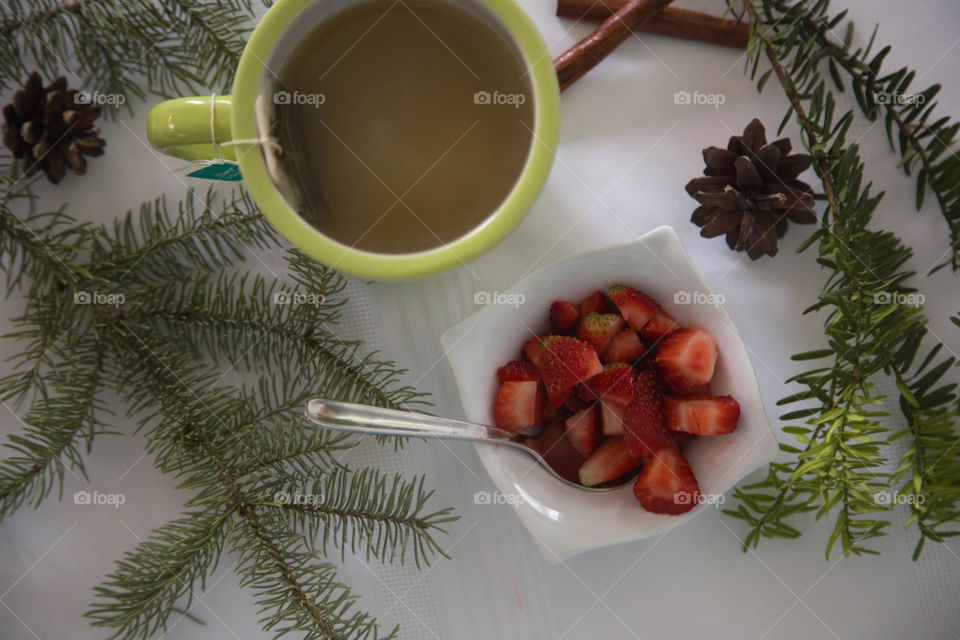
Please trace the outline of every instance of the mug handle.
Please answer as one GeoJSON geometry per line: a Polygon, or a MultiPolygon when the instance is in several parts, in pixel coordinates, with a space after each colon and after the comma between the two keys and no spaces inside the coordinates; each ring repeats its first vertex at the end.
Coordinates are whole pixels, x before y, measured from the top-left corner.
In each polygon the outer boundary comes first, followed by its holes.
{"type": "Polygon", "coordinates": [[[153,107],[147,116],[147,132],[149,143],[156,149],[168,155],[190,161],[203,160],[215,160],[222,156],[229,161],[237,161],[233,146],[218,147],[219,156],[212,143],[212,139],[221,144],[232,140],[231,120],[232,96],[216,95],[211,112],[211,97],[190,97],[167,100],[153,107]]]}

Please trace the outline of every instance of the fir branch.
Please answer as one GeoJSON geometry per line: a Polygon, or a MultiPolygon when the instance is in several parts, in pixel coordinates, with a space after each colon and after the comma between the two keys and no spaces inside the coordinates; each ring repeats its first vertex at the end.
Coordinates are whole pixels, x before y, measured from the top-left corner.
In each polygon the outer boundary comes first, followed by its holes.
{"type": "Polygon", "coordinates": [[[405,560],[407,544],[418,566],[443,553],[433,537],[453,518],[446,509],[429,511],[422,479],[408,481],[373,470],[352,471],[334,457],[357,440],[315,429],[302,418],[303,405],[313,394],[402,407],[423,398],[415,390],[395,384],[402,371],[337,335],[346,282],[342,276],[291,251],[286,257],[293,287],[265,277],[223,273],[243,260],[250,248],[276,247],[276,239],[245,195],[221,199],[209,192],[169,213],[163,201],[149,203],[108,230],[73,224],[60,212],[25,218],[29,221],[56,220],[56,224],[25,225],[1,198],[0,223],[15,232],[4,235],[7,276],[22,291],[27,306],[10,338],[26,345],[15,372],[0,381],[0,398],[31,398],[27,431],[10,439],[17,453],[0,462],[0,516],[25,503],[35,504],[62,482],[65,471],[84,472],[81,445],[108,429],[101,394],[120,393],[137,428],[144,431],[155,466],[178,480],[178,488],[189,491],[184,517],[159,528],[125,557],[96,592],[97,600],[88,612],[93,624],[111,629],[114,638],[145,638],[168,626],[172,614],[189,610],[192,597],[225,549],[240,553],[237,574],[257,592],[265,627],[279,634],[297,630],[309,638],[375,638],[381,633],[374,617],[355,609],[356,595],[336,581],[336,567],[325,560],[327,543],[388,562],[405,560]],[[312,511],[292,513],[267,502],[272,486],[309,488],[319,481],[329,497],[312,511]],[[252,387],[225,385],[223,364],[247,373],[272,372],[252,387]],[[315,304],[279,304],[273,297],[279,291],[316,296],[315,304]],[[98,304],[89,293],[120,292],[126,297],[116,306],[98,304]],[[53,254],[65,259],[60,267],[50,266],[53,254]]]}
{"type": "MultiPolygon", "coordinates": [[[[0,6],[0,89],[7,90],[20,84],[31,70],[27,64],[36,64],[45,76],[52,78],[66,71],[79,79],[87,90],[127,96],[126,107],[132,111],[131,98],[145,98],[147,93],[169,98],[185,92],[198,93],[213,87],[220,91],[227,91],[251,27],[253,8],[249,0],[73,0],[9,0],[0,6]],[[76,62],[71,68],[63,69],[66,60],[76,62]]],[[[105,109],[106,117],[116,117],[117,109],[105,109]]]]}
{"type": "Polygon", "coordinates": [[[844,30],[845,11],[832,18],[826,14],[830,3],[825,0],[812,4],[804,2],[789,3],[781,0],[767,2],[766,6],[775,10],[768,15],[790,24],[796,38],[816,45],[809,48],[803,60],[804,65],[816,67],[826,60],[833,83],[839,92],[845,90],[844,76],[848,80],[856,103],[864,115],[873,122],[883,117],[889,143],[900,155],[900,166],[908,176],[916,169],[916,208],[922,208],[926,191],[929,187],[947,224],[950,236],[949,260],[933,269],[934,271],[950,263],[954,271],[960,270],[960,184],[956,178],[960,173],[960,158],[955,149],[960,123],[954,122],[947,116],[937,116],[934,100],[941,87],[935,84],[919,92],[909,92],[917,72],[905,67],[889,73],[883,73],[883,62],[892,49],[888,45],[873,55],[871,51],[876,31],[866,47],[851,50],[854,31],[853,22],[847,22],[844,30]],[[836,35],[838,29],[845,32],[843,40],[836,35]]]}
{"type": "MultiPolygon", "coordinates": [[[[772,65],[757,81],[760,89],[774,73],[791,104],[781,130],[792,114],[803,131],[805,147],[816,157],[813,167],[824,186],[828,208],[821,227],[800,249],[819,243],[818,263],[832,272],[818,300],[807,312],[826,311],[825,327],[828,349],[794,355],[794,360],[827,362],[788,381],[800,383],[805,389],[781,400],[780,405],[802,402],[809,405],[781,416],[786,422],[806,421],[783,428],[803,446],[781,445],[782,451],[796,456],[793,461],[772,463],[766,480],[735,490],[738,507],[726,513],[745,521],[750,528],[743,547],[757,546],[761,537],[797,537],[800,532],[786,522],[797,514],[816,510],[818,519],[835,513],[826,556],[839,540],[844,554],[875,553],[861,542],[883,534],[889,523],[875,514],[890,510],[892,503],[879,501],[875,495],[911,469],[915,478],[929,479],[931,473],[921,447],[916,455],[906,457],[894,478],[881,471],[890,434],[885,422],[884,398],[871,392],[877,378],[891,373],[900,380],[901,401],[922,410],[910,412],[910,432],[917,441],[923,441],[928,433],[954,432],[948,387],[929,388],[935,381],[926,375],[913,396],[905,382],[928,332],[922,310],[903,302],[914,291],[904,283],[914,274],[903,268],[911,253],[893,233],[867,229],[881,195],[871,196],[871,185],[863,186],[863,165],[856,145],[847,145],[845,137],[853,117],[852,111],[837,116],[835,99],[815,65],[808,64],[809,42],[798,37],[791,22],[781,21],[770,9],[770,0],[745,0],[743,5],[751,24],[751,77],[756,77],[761,55],[772,65]]],[[[938,493],[940,515],[954,507],[959,496],[960,474],[944,465],[935,476],[946,485],[927,484],[926,491],[938,493]]],[[[921,541],[938,538],[936,528],[944,522],[927,520],[920,529],[921,541]]],[[[952,362],[945,360],[936,364],[933,371],[945,371],[952,362]]],[[[934,362],[940,349],[934,346],[924,363],[934,362]]],[[[926,490],[920,481],[914,487],[919,495],[926,490]]]]}

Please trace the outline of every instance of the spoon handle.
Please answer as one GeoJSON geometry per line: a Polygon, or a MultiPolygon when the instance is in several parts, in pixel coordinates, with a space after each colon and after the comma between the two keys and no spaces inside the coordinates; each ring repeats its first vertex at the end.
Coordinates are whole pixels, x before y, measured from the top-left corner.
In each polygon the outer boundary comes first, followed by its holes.
{"type": "Polygon", "coordinates": [[[431,416],[423,414],[324,399],[311,399],[307,404],[305,413],[309,420],[323,427],[331,430],[388,436],[438,438],[510,444],[515,444],[511,432],[484,425],[431,416]]]}

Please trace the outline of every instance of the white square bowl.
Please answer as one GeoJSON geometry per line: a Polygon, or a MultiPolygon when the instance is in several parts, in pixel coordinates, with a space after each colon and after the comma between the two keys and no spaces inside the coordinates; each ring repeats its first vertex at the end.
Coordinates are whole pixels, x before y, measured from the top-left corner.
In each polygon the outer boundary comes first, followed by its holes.
{"type": "Polygon", "coordinates": [[[720,353],[710,391],[716,395],[733,395],[742,406],[738,429],[730,435],[698,438],[686,444],[684,449],[706,501],[680,516],[659,515],[645,511],[634,498],[630,484],[607,493],[589,493],[561,484],[526,454],[509,448],[477,444],[478,456],[506,502],[516,510],[547,562],[559,562],[587,550],[652,537],[689,520],[731,489],[742,477],[774,460],[779,447],[764,410],[756,378],[743,343],[722,305],[701,303],[711,293],[673,229],[662,225],[633,242],[582,252],[528,275],[497,298],[522,304],[490,304],[443,333],[440,340],[452,366],[467,420],[493,425],[492,408],[497,389],[496,368],[519,357],[525,340],[549,330],[548,309],[554,299],[580,300],[593,291],[618,283],[630,285],[653,297],[683,325],[703,329],[716,338],[720,353]]]}

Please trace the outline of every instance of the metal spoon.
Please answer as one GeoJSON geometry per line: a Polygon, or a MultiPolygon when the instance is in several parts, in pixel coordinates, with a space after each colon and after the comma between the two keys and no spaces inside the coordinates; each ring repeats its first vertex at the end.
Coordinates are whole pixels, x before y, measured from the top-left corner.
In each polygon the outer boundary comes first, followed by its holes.
{"type": "Polygon", "coordinates": [[[448,439],[487,443],[492,445],[503,444],[520,450],[530,455],[557,480],[582,491],[599,492],[608,491],[618,487],[610,486],[596,488],[586,487],[563,478],[548,463],[540,453],[515,438],[517,434],[490,426],[421,414],[324,399],[311,399],[307,404],[305,414],[308,419],[319,426],[331,430],[375,435],[448,439]]]}

